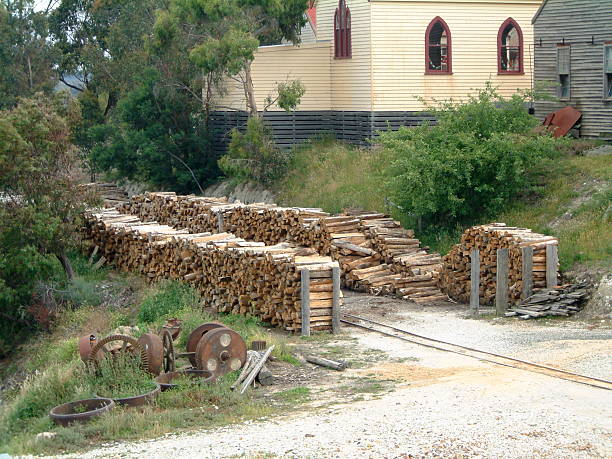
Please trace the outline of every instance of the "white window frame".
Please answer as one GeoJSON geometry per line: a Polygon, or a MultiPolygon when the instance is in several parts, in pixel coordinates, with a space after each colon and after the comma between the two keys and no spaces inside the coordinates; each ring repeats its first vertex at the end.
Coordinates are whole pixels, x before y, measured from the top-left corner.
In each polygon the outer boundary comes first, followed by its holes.
{"type": "Polygon", "coordinates": [[[560,85],[558,92],[558,96],[560,100],[569,100],[571,97],[571,49],[570,45],[557,45],[557,69],[558,81],[560,85]],[[562,70],[561,66],[561,60],[560,58],[561,52],[567,50],[568,55],[567,58],[567,68],[562,70]],[[567,95],[562,95],[563,87],[561,84],[561,76],[564,75],[567,77],[568,87],[568,91],[567,95]]]}
{"type": "Polygon", "coordinates": [[[605,42],[602,47],[603,55],[603,99],[607,101],[612,101],[612,62],[608,62],[607,59],[608,54],[607,51],[608,48],[612,49],[612,42],[605,42]]]}

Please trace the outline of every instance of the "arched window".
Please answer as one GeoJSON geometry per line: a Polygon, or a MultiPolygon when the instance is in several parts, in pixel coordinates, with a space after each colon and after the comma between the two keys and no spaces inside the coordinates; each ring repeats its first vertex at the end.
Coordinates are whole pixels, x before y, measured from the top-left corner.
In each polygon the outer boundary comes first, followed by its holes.
{"type": "Polygon", "coordinates": [[[426,30],[425,43],[425,62],[427,74],[448,74],[452,73],[451,35],[447,24],[442,18],[436,17],[430,23],[426,30]]]}
{"type": "Polygon", "coordinates": [[[524,72],[523,61],[523,37],[521,29],[518,24],[512,18],[508,18],[501,26],[498,33],[498,73],[504,74],[508,73],[513,74],[521,74],[524,72]]]}
{"type": "Polygon", "coordinates": [[[334,36],[335,58],[339,59],[352,57],[351,30],[351,17],[350,10],[346,5],[345,0],[339,0],[338,8],[336,9],[334,21],[334,36]]]}

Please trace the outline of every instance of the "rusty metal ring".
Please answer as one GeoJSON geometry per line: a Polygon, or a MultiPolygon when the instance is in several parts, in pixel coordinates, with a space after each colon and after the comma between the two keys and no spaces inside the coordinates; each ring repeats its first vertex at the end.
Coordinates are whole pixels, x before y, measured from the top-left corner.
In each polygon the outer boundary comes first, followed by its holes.
{"type": "Polygon", "coordinates": [[[174,349],[173,338],[173,334],[167,329],[163,329],[161,335],[162,342],[163,348],[163,362],[162,367],[164,373],[171,373],[175,371],[175,364],[176,358],[174,349]]]}
{"type": "Polygon", "coordinates": [[[100,351],[105,353],[108,352],[104,346],[110,342],[115,341],[123,341],[124,343],[121,350],[122,352],[126,351],[131,352],[134,350],[138,352],[140,356],[143,368],[148,368],[148,357],[146,352],[134,338],[126,335],[110,335],[96,342],[89,355],[89,361],[98,365],[99,361],[96,357],[100,351]],[[133,349],[128,348],[128,343],[133,349]]]}

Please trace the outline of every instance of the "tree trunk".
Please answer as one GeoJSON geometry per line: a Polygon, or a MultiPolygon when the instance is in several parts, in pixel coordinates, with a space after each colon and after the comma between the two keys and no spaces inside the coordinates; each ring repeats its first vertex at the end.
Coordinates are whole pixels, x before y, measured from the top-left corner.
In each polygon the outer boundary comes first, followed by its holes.
{"type": "Polygon", "coordinates": [[[247,98],[247,107],[249,111],[249,117],[259,117],[254,91],[254,87],[252,79],[251,70],[251,62],[247,62],[245,69],[245,81],[244,83],[245,87],[245,91],[247,98]]]}
{"type": "Polygon", "coordinates": [[[62,253],[56,254],[56,256],[60,262],[66,274],[69,281],[72,281],[74,277],[74,272],[70,261],[68,257],[64,251],[60,252],[62,253]]]}

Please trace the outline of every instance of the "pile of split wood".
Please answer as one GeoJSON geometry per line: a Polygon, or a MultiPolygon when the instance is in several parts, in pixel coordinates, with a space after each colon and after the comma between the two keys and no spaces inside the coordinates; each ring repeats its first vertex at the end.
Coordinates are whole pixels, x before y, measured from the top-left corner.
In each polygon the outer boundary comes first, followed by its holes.
{"type": "Polygon", "coordinates": [[[518,316],[522,319],[527,319],[551,316],[570,316],[580,311],[584,302],[588,296],[588,283],[582,283],[580,284],[570,284],[547,290],[543,290],[531,296],[518,305],[512,308],[506,313],[506,317],[518,316]]]}
{"type": "Polygon", "coordinates": [[[455,245],[443,259],[443,265],[440,275],[440,288],[452,298],[461,302],[469,302],[470,294],[470,272],[471,266],[470,255],[473,249],[478,249],[480,254],[480,290],[479,294],[481,304],[491,304],[495,301],[497,260],[497,249],[508,248],[509,254],[509,300],[513,303],[520,301],[523,288],[522,257],[522,248],[527,247],[533,248],[533,288],[538,289],[546,287],[546,247],[551,244],[558,245],[558,239],[533,232],[529,229],[506,226],[504,223],[492,223],[488,225],[477,226],[470,228],[463,233],[460,244],[455,245]]]}
{"type": "Polygon", "coordinates": [[[314,249],[318,253],[325,256],[329,255],[340,264],[343,285],[355,290],[381,294],[396,294],[422,303],[446,299],[437,286],[438,274],[441,268],[441,256],[436,253],[429,253],[428,248],[422,247],[412,230],[403,229],[399,223],[386,215],[377,213],[365,213],[331,216],[320,209],[279,207],[273,204],[254,204],[230,203],[224,198],[211,198],[191,196],[178,196],[173,193],[148,193],[133,198],[118,208],[121,212],[136,215],[145,221],[156,221],[194,233],[226,231],[244,239],[268,244],[291,243],[314,249]]]}
{"type": "Polygon", "coordinates": [[[99,183],[95,182],[93,183],[83,184],[81,186],[97,194],[103,201],[105,207],[110,208],[129,202],[128,194],[126,190],[112,183],[99,183]]]}
{"type": "Polygon", "coordinates": [[[252,314],[266,321],[292,331],[301,330],[301,270],[310,270],[310,330],[327,330],[331,328],[333,291],[332,268],[339,265],[329,257],[318,256],[313,249],[293,247],[286,243],[267,246],[261,242],[251,242],[227,232],[213,234],[209,232],[191,233],[185,229],[177,229],[154,221],[144,222],[136,216],[122,214],[115,210],[107,210],[86,214],[85,234],[91,246],[100,248],[98,253],[121,270],[142,272],[153,281],[165,279],[179,279],[187,281],[197,288],[207,302],[219,311],[240,314],[252,314]]]}

